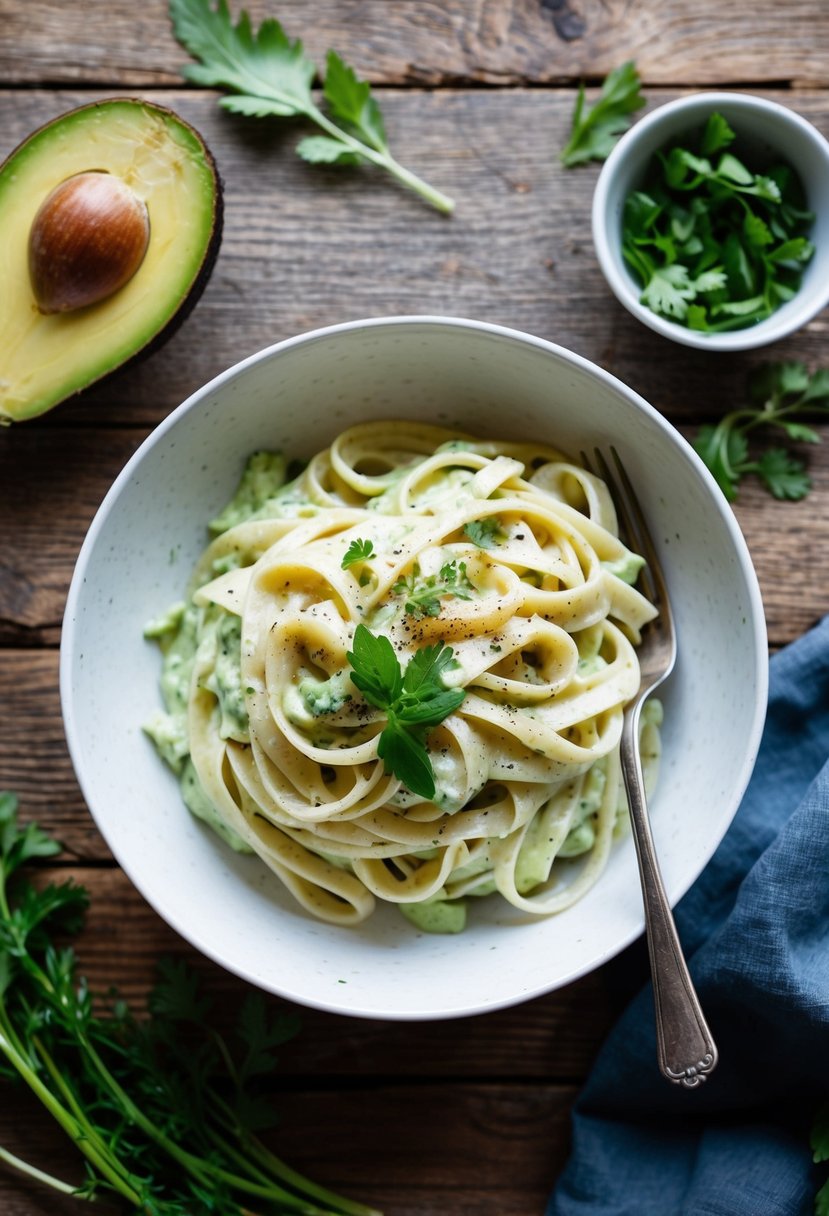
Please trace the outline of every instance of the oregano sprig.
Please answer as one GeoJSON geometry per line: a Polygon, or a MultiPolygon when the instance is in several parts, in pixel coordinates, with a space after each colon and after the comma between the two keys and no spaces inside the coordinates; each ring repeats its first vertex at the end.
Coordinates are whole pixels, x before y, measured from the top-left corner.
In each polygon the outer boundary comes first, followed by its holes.
{"type": "Polygon", "coordinates": [[[170,14],[177,40],[199,63],[184,66],[183,76],[203,86],[227,88],[231,92],[219,102],[228,111],[250,117],[299,117],[312,121],[324,134],[302,138],[295,150],[306,161],[317,164],[346,165],[369,163],[385,170],[441,212],[449,214],[454,210],[454,201],[400,164],[389,149],[382,113],[368,82],[361,80],[333,49],[328,51],[322,89],[327,111],[318,107],[311,91],[318,70],[304,52],[300,39],[290,39],[277,19],[267,18],[255,31],[245,10],[234,25],[226,0],[187,0],[170,0],[170,14]]]}

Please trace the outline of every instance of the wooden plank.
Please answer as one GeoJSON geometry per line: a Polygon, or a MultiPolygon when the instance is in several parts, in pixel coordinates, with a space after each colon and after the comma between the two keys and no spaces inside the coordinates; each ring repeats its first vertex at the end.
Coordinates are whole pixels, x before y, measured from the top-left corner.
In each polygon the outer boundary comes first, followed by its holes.
{"type": "MultiPolygon", "coordinates": [[[[312,61],[322,65],[328,48],[333,46],[365,77],[380,83],[444,85],[472,81],[490,84],[545,83],[601,77],[626,59],[635,59],[646,82],[662,85],[776,82],[826,83],[829,11],[807,0],[757,0],[749,7],[717,5],[710,0],[641,0],[636,6],[617,0],[445,0],[429,3],[407,0],[252,0],[245,4],[257,23],[266,14],[279,16],[290,35],[302,37],[312,61]]],[[[174,41],[164,0],[149,0],[138,8],[127,0],[86,0],[83,20],[78,20],[77,7],[57,0],[29,0],[24,6],[5,0],[0,7],[4,31],[0,60],[0,78],[9,82],[82,82],[138,86],[175,83],[186,55],[174,41]]]]}
{"type": "MultiPolygon", "coordinates": [[[[281,1094],[277,1103],[284,1116],[281,1127],[265,1139],[290,1165],[339,1193],[375,1206],[389,1216],[422,1216],[440,1211],[441,1216],[524,1216],[541,1211],[567,1156],[569,1137],[569,1109],[576,1090],[558,1085],[418,1085],[394,1083],[349,1090],[330,1086],[281,1094]]],[[[0,1144],[74,1183],[83,1178],[78,1155],[27,1092],[0,1112],[0,1144]]],[[[78,1211],[77,1205],[4,1171],[0,1175],[0,1208],[6,1216],[70,1216],[78,1211]]],[[[113,1205],[95,1205],[101,1216],[115,1216],[113,1205]]]]}
{"type": "MultiPolygon", "coordinates": [[[[300,1009],[302,1028],[296,1039],[280,1052],[279,1074],[292,1078],[315,1075],[346,1081],[363,1078],[459,1079],[569,1081],[584,1075],[619,1006],[612,969],[605,968],[557,991],[510,1008],[475,1017],[416,1023],[343,1017],[311,1009],[300,1009]]],[[[87,888],[91,899],[85,929],[76,942],[80,973],[88,978],[92,992],[104,993],[113,983],[138,1014],[143,1011],[159,957],[183,958],[194,969],[215,1005],[217,1025],[225,1027],[232,1021],[248,986],[190,948],[149,906],[117,866],[54,866],[44,869],[42,881],[72,879],[87,888]]],[[[297,1007],[276,997],[267,997],[271,1011],[297,1007]]],[[[59,833],[59,825],[41,814],[40,821],[59,833]]],[[[31,814],[29,801],[23,802],[22,811],[31,814]]]]}
{"type": "MultiPolygon", "coordinates": [[[[384,177],[359,169],[326,169],[302,163],[292,151],[299,127],[238,118],[219,112],[214,95],[165,91],[157,95],[200,129],[213,149],[226,185],[226,227],[222,250],[210,285],[191,317],[162,351],[27,428],[72,425],[153,425],[196,388],[238,360],[274,342],[316,327],[363,317],[411,313],[465,316],[511,326],[559,343],[613,371],[675,421],[713,414],[740,399],[747,370],[765,358],[802,358],[812,365],[826,359],[826,313],[770,350],[725,357],[680,347],[635,321],[612,296],[596,263],[590,232],[590,206],[598,165],[566,171],[555,158],[566,137],[573,101],[571,93],[543,90],[471,91],[384,93],[390,139],[403,161],[457,198],[457,214],[448,220],[384,177]]],[[[83,92],[0,91],[0,155],[42,122],[90,98],[83,92]]],[[[829,134],[829,100],[818,92],[785,96],[823,131],[829,134]]]]}
{"type": "MultiPolygon", "coordinates": [[[[66,593],[77,554],[97,505],[144,433],[139,431],[23,426],[6,433],[0,446],[0,510],[7,536],[15,536],[15,545],[5,547],[0,584],[0,640],[12,645],[53,644],[57,641],[66,593]]],[[[799,503],[782,503],[771,498],[751,477],[741,487],[736,512],[757,570],[764,599],[771,642],[776,648],[802,633],[827,610],[826,570],[829,565],[829,427],[823,426],[826,443],[805,449],[814,484],[813,492],[799,503]]],[[[7,712],[11,715],[20,699],[36,714],[42,712],[56,684],[55,658],[3,655],[0,661],[0,680],[8,691],[7,712]]],[[[53,734],[48,742],[34,744],[50,751],[55,746],[53,734]]],[[[24,731],[25,714],[10,729],[24,731]]],[[[683,428],[690,438],[696,428],[683,428]]],[[[41,740],[40,730],[31,737],[41,740]]]]}

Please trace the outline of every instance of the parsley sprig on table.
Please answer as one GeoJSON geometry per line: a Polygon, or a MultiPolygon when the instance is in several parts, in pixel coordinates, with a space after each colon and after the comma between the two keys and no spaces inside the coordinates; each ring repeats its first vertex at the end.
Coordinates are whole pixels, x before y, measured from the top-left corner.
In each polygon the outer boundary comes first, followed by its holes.
{"type": "Polygon", "coordinates": [[[468,601],[474,588],[467,575],[466,562],[453,560],[444,564],[437,574],[422,576],[418,565],[415,565],[411,573],[407,576],[398,580],[392,587],[393,594],[405,596],[405,613],[421,620],[424,616],[437,617],[441,612],[441,598],[451,596],[468,601]]]}
{"type": "Polygon", "coordinates": [[[351,679],[368,702],[386,713],[387,722],[379,738],[378,752],[387,772],[393,773],[413,793],[429,799],[435,796],[434,773],[425,743],[426,732],[439,724],[460,706],[466,696],[463,689],[446,687],[443,676],[456,665],[453,650],[442,642],[419,649],[402,670],[391,641],[383,635],[374,635],[365,625],[359,624],[355,631],[352,650],[346,655],[352,668],[351,679]]]}
{"type": "Polygon", "coordinates": [[[370,163],[385,170],[440,211],[449,215],[454,209],[454,201],[401,165],[390,152],[381,111],[368,82],[361,81],[333,49],[328,52],[322,90],[328,113],[315,103],[311,89],[317,72],[314,63],[305,56],[300,39],[291,40],[275,18],[265,19],[255,31],[245,10],[234,27],[226,0],[217,0],[215,9],[209,0],[170,0],[170,13],[177,41],[200,63],[185,66],[183,75],[202,86],[228,88],[232,93],[219,101],[223,108],[250,117],[302,117],[314,123],[325,134],[303,138],[295,150],[305,161],[335,165],[370,163]]]}
{"type": "Polygon", "coordinates": [[[807,238],[814,216],[806,209],[802,188],[791,167],[781,163],[772,165],[765,174],[756,174],[728,150],[736,135],[721,114],[712,113],[693,148],[675,145],[656,153],[641,189],[631,192],[624,204],[622,230],[622,254],[642,286],[641,301],[654,312],[696,330],[713,333],[744,328],[764,319],[795,295],[814,247],[807,238]]]}
{"type": "Polygon", "coordinates": [[[0,1077],[25,1082],[86,1159],[86,1179],[76,1187],[0,1147],[1,1162],[58,1192],[88,1201],[116,1197],[145,1216],[247,1216],[301,1213],[307,1216],[380,1216],[364,1205],[343,1199],[298,1174],[273,1154],[256,1134],[275,1121],[262,1089],[277,1063],[274,1051],[297,1032],[293,1014],[269,1019],[260,993],[250,993],[241,1008],[233,1036],[222,1035],[206,1021],[210,1008],[191,972],[182,963],[164,962],[149,1003],[150,1017],[139,1021],[117,997],[108,1016],[100,1016],[85,980],[78,976],[74,951],[59,942],[79,931],[88,902],[88,892],[71,881],[35,885],[22,871],[27,862],[54,857],[62,848],[35,824],[20,825],[16,797],[0,792],[0,1077]]]}
{"type": "Polygon", "coordinates": [[[829,414],[829,371],[819,370],[811,374],[801,362],[786,362],[760,365],[750,374],[747,385],[747,395],[751,404],[728,413],[717,424],[700,427],[693,446],[712,472],[729,501],[736,499],[738,484],[743,476],[754,473],[775,498],[797,500],[806,496],[811,488],[811,482],[802,460],[780,447],[770,446],[756,460],[750,456],[748,437],[756,429],[766,426],[781,431],[792,442],[819,443],[819,433],[804,422],[804,418],[829,414]]]}
{"type": "Polygon", "coordinates": [[[592,107],[585,108],[585,86],[580,86],[572,119],[570,139],[560,155],[561,160],[568,168],[590,160],[603,160],[607,158],[620,137],[631,125],[631,114],[647,103],[640,91],[641,80],[633,62],[628,61],[610,73],[603,82],[600,96],[592,107]]]}

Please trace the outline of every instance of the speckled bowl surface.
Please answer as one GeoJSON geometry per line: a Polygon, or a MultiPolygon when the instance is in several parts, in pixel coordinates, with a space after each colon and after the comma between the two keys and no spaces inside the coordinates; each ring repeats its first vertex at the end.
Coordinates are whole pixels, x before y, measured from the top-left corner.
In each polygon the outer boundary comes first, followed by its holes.
{"type": "Polygon", "coordinates": [[[548,992],[597,967],[642,933],[643,915],[632,839],[616,845],[604,876],[579,904],[554,918],[529,922],[497,897],[475,903],[466,932],[450,937],[422,935],[388,906],[357,929],[328,926],[305,914],[257,858],[236,855],[184,809],[175,780],[142,732],[141,724],[159,704],[159,653],[141,634],[145,623],[179,597],[206,538],[205,524],[231,495],[247,454],[263,446],[309,457],[354,421],[406,416],[464,428],[488,437],[539,437],[572,452],[611,442],[619,448],[648,512],[664,562],[679,632],[679,661],[665,690],[664,763],[651,812],[670,900],[679,899],[706,864],[734,814],[756,758],[767,698],[767,651],[762,604],[749,555],[730,508],[688,444],[653,408],[609,374],[552,343],[488,324],[446,318],[404,317],[352,322],[293,338],[250,357],[195,393],[160,425],[133,456],[107,495],[83,544],[67,602],[61,653],[61,694],[70,752],[90,810],[116,858],[150,904],[193,946],[253,984],[303,1004],[345,1014],[394,1019],[432,1019],[484,1012],[548,992]]]}

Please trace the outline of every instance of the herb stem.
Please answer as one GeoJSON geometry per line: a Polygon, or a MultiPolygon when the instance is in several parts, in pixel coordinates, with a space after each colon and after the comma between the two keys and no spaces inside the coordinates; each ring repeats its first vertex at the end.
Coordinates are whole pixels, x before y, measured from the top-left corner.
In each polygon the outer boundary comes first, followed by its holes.
{"type": "Polygon", "coordinates": [[[397,162],[387,149],[382,150],[376,149],[354,137],[331,121],[324,112],[312,104],[305,112],[309,118],[339,142],[345,144],[359,156],[388,171],[398,180],[423,198],[443,214],[452,215],[455,206],[454,200],[430,185],[417,175],[397,162]]]}
{"type": "Polygon", "coordinates": [[[65,1182],[41,1170],[13,1154],[2,1146],[0,1146],[0,1159],[13,1169],[49,1186],[53,1189],[67,1195],[77,1195],[77,1188],[73,1185],[65,1182]]]}

